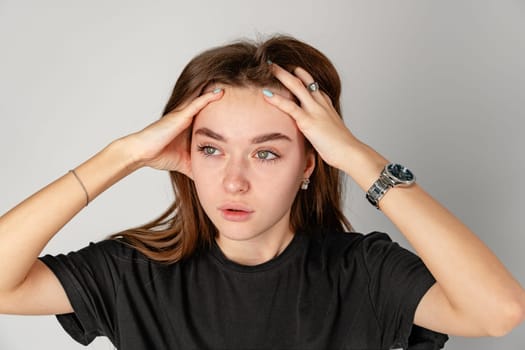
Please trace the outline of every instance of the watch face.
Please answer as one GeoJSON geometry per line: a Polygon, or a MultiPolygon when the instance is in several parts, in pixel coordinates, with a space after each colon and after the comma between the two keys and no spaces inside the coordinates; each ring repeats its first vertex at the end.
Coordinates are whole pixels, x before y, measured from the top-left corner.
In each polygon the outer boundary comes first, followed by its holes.
{"type": "Polygon", "coordinates": [[[395,178],[404,183],[411,183],[415,180],[415,176],[414,175],[409,169],[402,165],[398,164],[393,164],[393,163],[388,165],[386,169],[388,173],[394,177],[395,178]]]}

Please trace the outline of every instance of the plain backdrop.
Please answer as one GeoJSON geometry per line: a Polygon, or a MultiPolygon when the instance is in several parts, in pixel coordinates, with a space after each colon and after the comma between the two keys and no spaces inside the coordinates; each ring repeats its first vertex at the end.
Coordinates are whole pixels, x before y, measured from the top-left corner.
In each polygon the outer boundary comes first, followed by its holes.
{"type": "MultiPolygon", "coordinates": [[[[290,34],[315,46],[331,58],[343,80],[342,102],[344,119],[354,134],[390,159],[406,164],[416,173],[419,183],[468,225],[492,249],[520,282],[525,283],[524,224],[524,142],[525,60],[525,4],[521,1],[330,1],[310,0],[276,1],[132,1],[0,0],[0,213],[4,213],[26,197],[90,157],[114,139],[140,129],[158,118],[181,70],[191,57],[203,50],[242,37],[253,39],[275,33],[290,34]]],[[[166,173],[143,168],[112,187],[73,219],[48,245],[44,252],[54,254],[76,250],[111,233],[148,221],[164,210],[173,198],[166,173]]],[[[53,316],[0,316],[0,349],[81,349],[61,328],[53,316]]],[[[365,232],[383,230],[406,247],[411,248],[395,228],[364,199],[364,193],[351,182],[348,187],[346,211],[357,231],[365,232]]],[[[472,339],[451,337],[446,349],[522,349],[525,342],[525,324],[503,338],[472,339]]],[[[113,349],[108,339],[98,338],[89,349],[113,349]]],[[[0,265],[0,273],[9,267],[0,265]]]]}

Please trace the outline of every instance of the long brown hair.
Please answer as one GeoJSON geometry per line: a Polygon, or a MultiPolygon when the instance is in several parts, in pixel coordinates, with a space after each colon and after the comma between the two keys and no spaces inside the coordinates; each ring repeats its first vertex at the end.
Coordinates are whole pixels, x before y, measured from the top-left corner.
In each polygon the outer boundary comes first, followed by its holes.
{"type": "MultiPolygon", "coordinates": [[[[297,65],[307,70],[319,84],[321,88],[330,98],[337,112],[341,115],[340,104],[341,83],[336,69],[327,57],[315,48],[290,36],[282,35],[275,35],[264,41],[241,40],[205,51],[193,58],[183,70],[163,111],[164,115],[175,109],[183,102],[210,84],[220,83],[236,87],[284,87],[272,74],[268,68],[268,59],[291,72],[297,65]]],[[[198,248],[209,246],[218,233],[215,227],[202,208],[193,181],[183,174],[171,171],[170,176],[175,196],[174,202],[160,217],[142,226],[111,235],[110,239],[121,239],[152,259],[164,263],[172,263],[191,256],[198,248]]],[[[308,190],[300,190],[292,204],[290,220],[290,226],[294,232],[306,232],[310,230],[322,228],[338,231],[351,230],[351,226],[342,211],[343,178],[340,170],[327,165],[316,152],[316,166],[310,178],[312,184],[308,190]]]]}

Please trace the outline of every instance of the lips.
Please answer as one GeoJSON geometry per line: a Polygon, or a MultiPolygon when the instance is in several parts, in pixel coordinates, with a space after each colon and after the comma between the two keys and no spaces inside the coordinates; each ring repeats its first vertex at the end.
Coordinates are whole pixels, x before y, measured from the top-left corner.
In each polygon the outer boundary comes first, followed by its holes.
{"type": "Polygon", "coordinates": [[[227,203],[217,208],[221,213],[222,217],[228,221],[240,222],[248,220],[255,211],[243,204],[235,203],[227,203]]]}
{"type": "Polygon", "coordinates": [[[247,212],[252,212],[254,211],[247,206],[242,204],[236,203],[227,203],[217,208],[220,210],[242,211],[247,212]]]}

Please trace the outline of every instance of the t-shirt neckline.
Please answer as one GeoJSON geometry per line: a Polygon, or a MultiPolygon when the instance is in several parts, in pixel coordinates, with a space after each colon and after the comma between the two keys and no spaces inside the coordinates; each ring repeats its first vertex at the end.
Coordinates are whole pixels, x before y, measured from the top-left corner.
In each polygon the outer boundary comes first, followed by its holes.
{"type": "Polygon", "coordinates": [[[214,239],[210,250],[212,254],[219,263],[226,268],[240,272],[244,272],[248,273],[264,271],[277,267],[281,265],[292,257],[300,244],[304,239],[304,235],[295,232],[291,241],[279,255],[263,263],[256,265],[246,265],[240,264],[231,260],[226,257],[214,239]]]}

